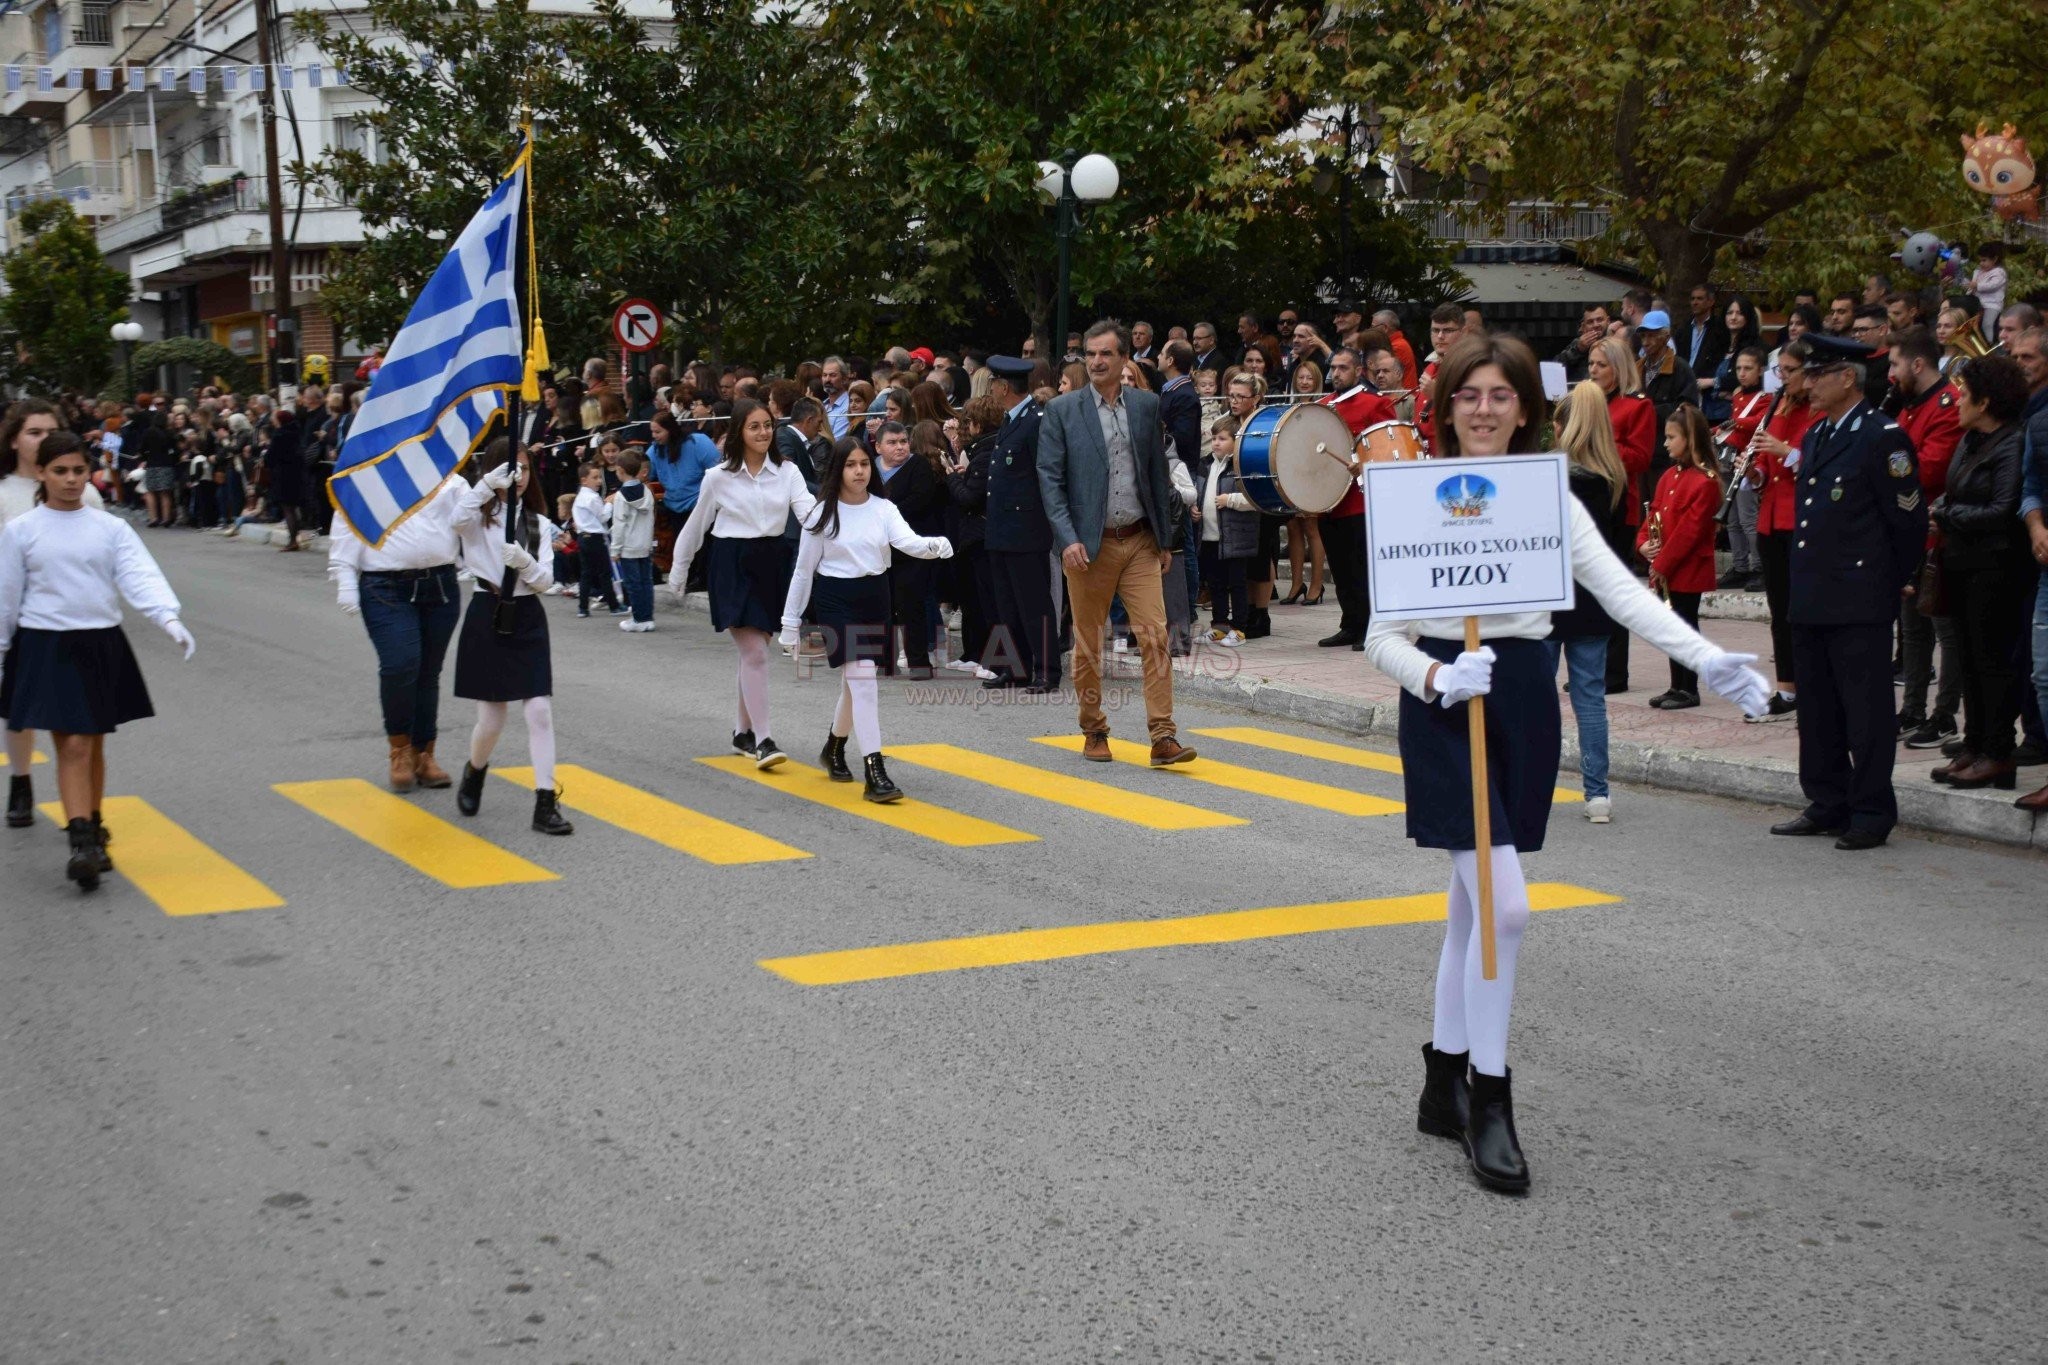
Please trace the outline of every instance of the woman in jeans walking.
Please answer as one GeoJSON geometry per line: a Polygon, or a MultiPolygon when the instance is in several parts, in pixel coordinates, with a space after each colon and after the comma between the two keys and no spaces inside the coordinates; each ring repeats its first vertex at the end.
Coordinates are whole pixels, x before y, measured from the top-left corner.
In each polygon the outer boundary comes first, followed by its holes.
{"type": "MultiPolygon", "coordinates": [[[[1611,821],[1612,801],[1608,783],[1609,759],[1605,680],[1607,653],[1615,625],[1596,597],[1582,591],[1572,611],[1553,613],[1549,645],[1553,676],[1562,660],[1567,670],[1567,688],[1575,717],[1586,819],[1605,825],[1611,821]]],[[[1604,389],[1590,380],[1578,383],[1560,404],[1556,419],[1560,443],[1570,458],[1570,491],[1587,512],[1604,541],[1611,543],[1623,516],[1623,496],[1629,482],[1615,445],[1604,389]]]]}

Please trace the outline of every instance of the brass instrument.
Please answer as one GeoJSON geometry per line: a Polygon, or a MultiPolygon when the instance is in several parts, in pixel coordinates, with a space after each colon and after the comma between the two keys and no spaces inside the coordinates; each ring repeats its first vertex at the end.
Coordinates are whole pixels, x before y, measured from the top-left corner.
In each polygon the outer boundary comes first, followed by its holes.
{"type": "Polygon", "coordinates": [[[1641,554],[1650,567],[1651,587],[1660,600],[1669,603],[1668,591],[1654,573],[1654,561],[1661,552],[1664,530],[1661,510],[1652,513],[1641,554]]]}

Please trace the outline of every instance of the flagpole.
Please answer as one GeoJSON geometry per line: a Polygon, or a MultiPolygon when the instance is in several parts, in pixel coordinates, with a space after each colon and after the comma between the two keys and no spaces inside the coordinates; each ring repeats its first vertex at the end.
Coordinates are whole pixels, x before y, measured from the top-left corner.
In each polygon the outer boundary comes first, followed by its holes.
{"type": "MultiPolygon", "coordinates": [[[[526,240],[526,251],[514,250],[514,290],[518,320],[518,349],[522,366],[522,384],[507,393],[506,412],[508,446],[514,477],[503,491],[503,517],[506,543],[513,544],[517,537],[517,508],[520,492],[518,474],[522,394],[531,377],[527,339],[527,315],[531,310],[530,292],[534,285],[530,264],[532,248],[532,130],[530,121],[523,119],[520,161],[525,168],[521,203],[514,213],[526,240]]],[[[493,619],[495,633],[510,636],[515,627],[513,609],[518,573],[509,565],[505,568],[493,619]]],[[[528,479],[538,478],[538,471],[529,466],[528,479]]]]}

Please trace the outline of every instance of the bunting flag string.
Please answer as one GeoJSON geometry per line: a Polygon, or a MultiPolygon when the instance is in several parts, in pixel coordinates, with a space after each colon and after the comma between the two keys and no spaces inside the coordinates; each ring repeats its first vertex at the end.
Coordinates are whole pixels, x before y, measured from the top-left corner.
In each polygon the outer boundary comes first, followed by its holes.
{"type": "MultiPolygon", "coordinates": [[[[157,93],[174,94],[182,90],[197,95],[264,91],[273,78],[278,89],[348,88],[351,84],[346,67],[319,62],[279,65],[269,69],[259,65],[162,66],[153,69],[139,66],[58,68],[46,65],[9,64],[0,69],[0,81],[7,95],[18,95],[31,86],[38,95],[86,90],[89,71],[93,91],[113,94],[118,86],[124,93],[140,93],[154,89],[157,93]]],[[[430,77],[437,74],[439,63],[435,57],[423,56],[420,60],[420,73],[430,77]]]]}

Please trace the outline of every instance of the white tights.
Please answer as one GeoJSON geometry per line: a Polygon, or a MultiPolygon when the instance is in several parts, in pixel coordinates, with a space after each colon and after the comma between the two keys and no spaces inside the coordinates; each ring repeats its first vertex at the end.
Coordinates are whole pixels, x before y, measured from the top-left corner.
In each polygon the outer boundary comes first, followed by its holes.
{"type": "Polygon", "coordinates": [[[6,733],[6,751],[10,777],[25,777],[29,775],[32,759],[33,731],[18,731],[9,729],[6,733]]]}
{"type": "Polygon", "coordinates": [[[737,714],[736,730],[753,733],[759,739],[770,738],[768,692],[768,636],[763,632],[749,628],[735,627],[729,632],[739,653],[737,684],[737,714]]]}
{"type": "MultiPolygon", "coordinates": [[[[529,737],[529,749],[536,791],[555,790],[556,745],[550,697],[529,698],[521,703],[529,737]]],[[[479,702],[477,720],[471,736],[469,760],[471,766],[481,769],[487,765],[507,720],[511,704],[504,702],[479,702]]]]}
{"type": "Polygon", "coordinates": [[[1476,851],[1452,851],[1453,875],[1449,890],[1448,923],[1436,980],[1433,1046],[1441,1053],[1470,1053],[1473,1070],[1494,1077],[1506,1075],[1506,1047],[1518,953],[1530,912],[1526,885],[1516,848],[1503,844],[1491,848],[1497,973],[1495,981],[1483,980],[1476,909],[1478,902],[1478,865],[1476,851]]]}
{"type": "Polygon", "coordinates": [[[842,682],[831,734],[842,739],[852,733],[863,756],[880,753],[881,745],[878,708],[877,666],[871,661],[860,660],[847,663],[842,670],[842,682]]]}

